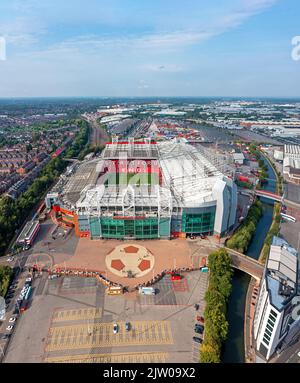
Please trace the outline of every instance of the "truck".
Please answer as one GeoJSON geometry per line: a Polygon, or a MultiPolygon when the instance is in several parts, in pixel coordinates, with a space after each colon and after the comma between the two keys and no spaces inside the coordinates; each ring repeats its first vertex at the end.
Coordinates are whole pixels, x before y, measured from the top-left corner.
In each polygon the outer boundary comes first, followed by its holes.
{"type": "Polygon", "coordinates": [[[110,295],[118,295],[123,294],[123,288],[120,286],[109,286],[106,291],[107,294],[110,295]]]}
{"type": "Polygon", "coordinates": [[[155,295],[155,289],[152,287],[139,287],[139,293],[142,295],[155,295]]]}

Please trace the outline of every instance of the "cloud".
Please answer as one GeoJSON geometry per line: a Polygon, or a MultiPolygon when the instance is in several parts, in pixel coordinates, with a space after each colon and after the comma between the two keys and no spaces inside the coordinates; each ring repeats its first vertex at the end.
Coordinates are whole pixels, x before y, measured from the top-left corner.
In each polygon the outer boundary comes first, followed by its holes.
{"type": "Polygon", "coordinates": [[[40,37],[45,34],[46,28],[42,26],[41,22],[37,22],[26,17],[18,17],[12,22],[2,23],[1,28],[1,34],[5,37],[8,44],[17,45],[33,45],[38,42],[40,37]]]}
{"type": "MultiPolygon", "coordinates": [[[[206,25],[202,24],[201,28],[192,30],[186,29],[172,31],[151,33],[140,33],[139,35],[127,34],[120,35],[104,34],[99,35],[95,34],[83,35],[64,40],[47,48],[50,50],[74,50],[93,51],[99,49],[108,49],[115,50],[119,49],[146,50],[152,49],[161,50],[167,49],[176,50],[192,45],[198,44],[211,38],[217,36],[237,27],[251,17],[274,5],[279,0],[243,0],[237,7],[221,16],[215,21],[207,21],[206,25]]],[[[28,40],[31,35],[24,35],[28,40]]]]}
{"type": "MultiPolygon", "coordinates": [[[[139,6],[149,13],[145,26],[141,26],[143,18],[139,15],[139,24],[133,19],[138,17],[134,14],[128,15],[134,8],[118,5],[119,13],[112,12],[112,22],[102,25],[103,14],[97,19],[96,7],[90,6],[87,14],[79,14],[85,9],[81,0],[76,0],[77,8],[76,13],[73,8],[73,0],[62,5],[56,0],[54,4],[37,0],[25,1],[20,0],[15,4],[19,16],[14,17],[10,10],[5,18],[0,4],[1,33],[6,39],[9,46],[9,65],[1,65],[1,93],[11,95],[25,92],[29,94],[79,94],[121,94],[124,88],[133,95],[140,88],[140,93],[155,92],[162,94],[167,91],[174,92],[176,87],[182,91],[186,80],[199,89],[197,79],[201,78],[204,56],[199,62],[198,51],[188,49],[232,30],[256,15],[266,10],[277,2],[276,0],[227,0],[216,7],[207,4],[208,11],[204,17],[201,6],[186,7],[178,1],[177,7],[170,14],[166,8],[161,14],[159,24],[151,16],[159,9],[164,7],[157,1],[151,0],[151,12],[144,5],[139,6]],[[117,24],[123,9],[130,23],[117,24]],[[80,25],[76,22],[81,16],[84,21],[80,25]],[[169,19],[164,25],[163,18],[169,19]],[[193,19],[190,23],[189,13],[193,19]],[[67,17],[67,22],[61,21],[67,17]]],[[[102,6],[102,2],[96,2],[102,6]]]]}
{"type": "Polygon", "coordinates": [[[38,4],[37,0],[30,0],[26,3],[18,0],[14,4],[14,8],[18,10],[23,16],[16,17],[11,23],[2,23],[1,29],[1,33],[6,39],[8,43],[16,45],[32,45],[33,49],[37,50],[40,42],[41,50],[58,51],[72,51],[76,50],[85,52],[101,49],[115,50],[120,49],[147,50],[178,50],[193,45],[198,44],[211,38],[227,32],[233,28],[237,27],[251,17],[274,5],[279,0],[239,0],[238,5],[229,10],[222,10],[221,15],[215,18],[211,19],[199,21],[199,27],[190,29],[189,27],[178,30],[171,30],[152,32],[140,32],[139,34],[121,33],[117,33],[85,34],[59,40],[55,43],[43,45],[42,37],[51,26],[43,25],[43,17],[38,18],[30,13],[30,10],[38,9],[38,4]]]}
{"type": "Polygon", "coordinates": [[[215,32],[223,33],[232,28],[238,27],[240,25],[248,19],[262,12],[268,8],[276,4],[280,0],[244,0],[241,6],[229,13],[223,16],[219,21],[219,32],[218,30],[215,32]]]}
{"type": "Polygon", "coordinates": [[[148,89],[150,87],[149,84],[147,84],[145,80],[139,80],[138,89],[148,89]]]}

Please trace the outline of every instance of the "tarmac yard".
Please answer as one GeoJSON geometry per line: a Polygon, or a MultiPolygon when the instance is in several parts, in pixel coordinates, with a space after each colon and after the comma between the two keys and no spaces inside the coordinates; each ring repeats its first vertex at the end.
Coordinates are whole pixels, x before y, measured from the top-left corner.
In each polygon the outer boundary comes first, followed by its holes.
{"type": "Polygon", "coordinates": [[[168,353],[162,352],[135,352],[131,353],[125,353],[103,354],[89,354],[79,355],[64,357],[50,357],[45,359],[45,362],[50,363],[165,363],[168,357],[168,353]]]}
{"type": "Polygon", "coordinates": [[[141,296],[137,293],[114,296],[106,295],[104,287],[93,278],[75,277],[62,277],[48,280],[47,274],[34,279],[32,301],[28,310],[19,317],[7,350],[4,362],[72,363],[140,363],[155,362],[159,363],[174,362],[199,362],[199,345],[191,339],[196,335],[193,330],[196,315],[203,315],[204,305],[204,296],[208,281],[208,274],[197,271],[188,273],[184,273],[182,280],[172,282],[168,275],[156,284],[157,294],[153,296],[141,296]],[[114,334],[113,327],[116,322],[118,326],[118,332],[114,334]],[[194,303],[200,304],[199,310],[195,312],[194,303]],[[126,322],[131,324],[128,332],[125,327],[126,322]]]}
{"type": "Polygon", "coordinates": [[[54,312],[53,316],[52,323],[69,321],[78,320],[83,320],[96,319],[101,318],[102,314],[102,309],[100,308],[93,308],[91,309],[67,310],[60,311],[58,310],[54,312]]]}
{"type": "Polygon", "coordinates": [[[138,345],[173,344],[173,340],[171,331],[170,322],[160,321],[132,321],[130,331],[125,331],[125,322],[119,324],[119,332],[116,334],[113,333],[113,323],[96,323],[92,325],[86,324],[64,326],[62,327],[50,327],[48,343],[45,350],[46,352],[70,349],[83,349],[87,348],[91,349],[112,346],[116,347],[121,346],[138,345]]]}

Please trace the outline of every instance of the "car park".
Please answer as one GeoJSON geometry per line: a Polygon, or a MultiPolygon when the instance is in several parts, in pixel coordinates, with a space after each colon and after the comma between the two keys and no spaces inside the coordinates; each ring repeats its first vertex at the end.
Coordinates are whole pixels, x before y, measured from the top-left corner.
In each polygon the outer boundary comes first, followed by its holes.
{"type": "Polygon", "coordinates": [[[201,344],[203,341],[202,339],[197,337],[193,337],[193,341],[201,344]]]}
{"type": "Polygon", "coordinates": [[[114,323],[113,328],[113,332],[114,334],[118,333],[119,328],[118,325],[119,324],[114,323]]]}

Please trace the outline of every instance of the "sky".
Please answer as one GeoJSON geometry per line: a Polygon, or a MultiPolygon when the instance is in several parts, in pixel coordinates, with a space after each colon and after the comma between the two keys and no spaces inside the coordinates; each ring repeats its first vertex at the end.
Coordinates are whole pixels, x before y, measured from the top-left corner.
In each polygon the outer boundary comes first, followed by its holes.
{"type": "Polygon", "coordinates": [[[186,96],[285,97],[300,97],[300,61],[292,60],[292,39],[300,34],[300,0],[101,0],[0,0],[0,97],[84,97],[186,96]],[[3,49],[6,45],[6,60],[3,60],[3,49]]]}

